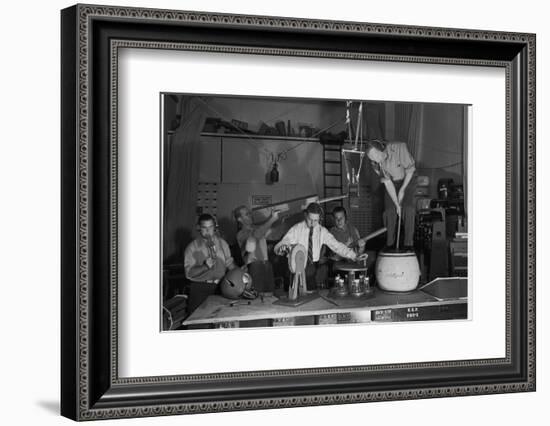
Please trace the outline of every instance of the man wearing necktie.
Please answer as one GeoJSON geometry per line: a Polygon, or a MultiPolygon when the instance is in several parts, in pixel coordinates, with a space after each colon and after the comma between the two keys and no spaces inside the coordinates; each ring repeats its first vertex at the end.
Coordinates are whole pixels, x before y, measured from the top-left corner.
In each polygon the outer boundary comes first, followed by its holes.
{"type": "Polygon", "coordinates": [[[311,203],[307,207],[304,213],[304,221],[300,222],[289,229],[289,230],[281,240],[274,248],[275,253],[279,255],[287,253],[293,245],[300,244],[307,248],[308,258],[306,268],[306,281],[308,291],[316,290],[318,283],[314,281],[318,267],[322,244],[327,245],[331,250],[342,257],[353,261],[366,259],[368,255],[364,254],[359,256],[353,249],[349,248],[344,244],[336,240],[334,236],[324,227],[320,223],[320,219],[323,212],[321,206],[317,203],[311,203]]]}

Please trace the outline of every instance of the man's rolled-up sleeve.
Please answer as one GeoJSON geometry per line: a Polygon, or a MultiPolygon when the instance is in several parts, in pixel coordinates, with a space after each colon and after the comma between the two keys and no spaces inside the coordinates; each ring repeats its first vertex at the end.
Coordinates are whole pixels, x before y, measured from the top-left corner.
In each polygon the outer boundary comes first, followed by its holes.
{"type": "Polygon", "coordinates": [[[195,266],[195,260],[193,256],[192,248],[192,244],[189,244],[186,248],[184,252],[184,265],[185,275],[187,279],[191,279],[190,278],[189,274],[192,267],[195,266]]]}
{"type": "Polygon", "coordinates": [[[282,246],[287,245],[297,244],[297,236],[296,225],[291,228],[288,231],[279,242],[275,245],[274,250],[277,254],[277,250],[282,246]]]}
{"type": "Polygon", "coordinates": [[[355,252],[344,244],[337,241],[335,237],[327,230],[324,227],[321,232],[321,242],[326,245],[334,252],[342,257],[346,258],[351,259],[355,257],[355,252]]]}
{"type": "Polygon", "coordinates": [[[225,240],[221,240],[221,244],[222,250],[224,254],[225,260],[225,266],[231,270],[234,266],[235,268],[234,260],[231,254],[229,246],[225,240]]]}
{"type": "Polygon", "coordinates": [[[411,155],[405,143],[401,143],[399,147],[399,152],[398,154],[399,158],[399,162],[404,169],[408,171],[413,170],[414,172],[415,168],[415,161],[413,157],[411,155]]]}

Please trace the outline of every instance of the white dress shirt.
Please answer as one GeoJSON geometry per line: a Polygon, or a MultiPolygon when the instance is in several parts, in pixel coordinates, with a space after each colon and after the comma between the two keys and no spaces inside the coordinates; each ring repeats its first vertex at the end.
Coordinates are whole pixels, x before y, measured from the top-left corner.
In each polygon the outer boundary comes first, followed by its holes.
{"type": "MultiPolygon", "coordinates": [[[[320,225],[316,225],[313,231],[312,242],[313,248],[312,246],[313,262],[319,262],[321,248],[323,244],[327,245],[332,251],[344,258],[355,259],[355,251],[336,240],[334,236],[324,227],[320,225]]],[[[281,246],[289,246],[297,244],[302,244],[307,251],[308,249],[309,228],[304,220],[302,221],[289,229],[289,230],[281,240],[274,248],[276,254],[281,246]]]]}

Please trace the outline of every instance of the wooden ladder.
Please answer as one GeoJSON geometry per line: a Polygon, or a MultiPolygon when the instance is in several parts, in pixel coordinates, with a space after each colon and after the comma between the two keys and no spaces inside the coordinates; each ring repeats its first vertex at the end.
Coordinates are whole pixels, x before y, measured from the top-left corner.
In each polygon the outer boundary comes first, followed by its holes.
{"type": "MultiPolygon", "coordinates": [[[[343,190],[342,163],[341,144],[335,144],[325,143],[323,146],[323,173],[324,195],[325,198],[342,195],[343,190]]],[[[325,204],[324,208],[325,214],[325,225],[333,209],[337,206],[343,206],[343,200],[337,200],[325,204]]]]}

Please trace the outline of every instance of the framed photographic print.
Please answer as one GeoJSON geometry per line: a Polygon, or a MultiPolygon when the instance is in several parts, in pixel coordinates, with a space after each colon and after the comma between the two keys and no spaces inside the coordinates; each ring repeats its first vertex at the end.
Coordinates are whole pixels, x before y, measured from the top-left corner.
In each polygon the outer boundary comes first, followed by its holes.
{"type": "Polygon", "coordinates": [[[62,414],[76,420],[133,417],[527,391],[535,391],[535,35],[527,34],[178,11],[78,5],[62,12],[62,414]]]}

